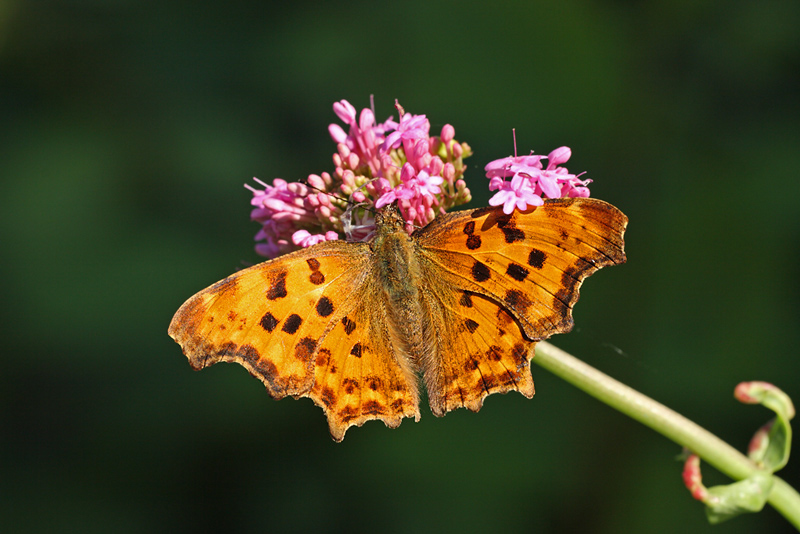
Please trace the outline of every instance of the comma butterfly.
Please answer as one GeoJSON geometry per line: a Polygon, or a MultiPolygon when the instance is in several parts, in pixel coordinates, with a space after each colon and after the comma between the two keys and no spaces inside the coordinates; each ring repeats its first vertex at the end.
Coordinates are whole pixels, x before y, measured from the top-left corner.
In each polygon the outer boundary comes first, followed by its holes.
{"type": "Polygon", "coordinates": [[[544,205],[504,215],[501,207],[446,213],[409,236],[397,208],[391,204],[376,215],[376,234],[370,242],[327,241],[242,270],[191,297],[176,313],[169,327],[169,335],[181,345],[193,368],[200,369],[221,361],[238,362],[263,382],[272,397],[310,397],[326,414],[333,439],[341,442],[348,428],[377,418],[393,429],[406,417],[420,418],[417,374],[421,372],[433,414],[439,417],[460,406],[477,412],[489,394],[516,390],[529,399],[535,392],[529,365],[535,342],[572,329],[571,311],[583,280],[601,267],[625,262],[623,236],[628,218],[608,202],[587,198],[545,200],[544,205]]]}

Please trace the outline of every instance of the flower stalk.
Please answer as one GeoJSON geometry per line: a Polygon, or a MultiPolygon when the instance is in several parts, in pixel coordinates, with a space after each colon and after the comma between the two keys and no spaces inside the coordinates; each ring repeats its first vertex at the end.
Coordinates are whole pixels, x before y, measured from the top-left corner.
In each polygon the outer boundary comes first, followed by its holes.
{"type": "MultiPolygon", "coordinates": [[[[707,430],[674,411],[603,373],[547,342],[538,342],[536,346],[536,356],[533,361],[542,367],[615,409],[649,427],[678,444],[692,451],[709,464],[735,480],[742,480],[765,472],[743,454],[707,430]]],[[[768,502],[794,526],[800,531],[800,494],[781,478],[772,475],[773,485],[768,502]]]]}

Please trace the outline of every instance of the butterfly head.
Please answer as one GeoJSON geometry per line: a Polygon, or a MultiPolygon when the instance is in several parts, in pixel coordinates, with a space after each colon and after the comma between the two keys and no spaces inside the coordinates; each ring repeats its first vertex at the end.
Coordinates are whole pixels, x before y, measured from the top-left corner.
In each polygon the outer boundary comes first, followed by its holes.
{"type": "Polygon", "coordinates": [[[386,206],[382,209],[378,211],[375,217],[376,229],[378,233],[385,232],[395,232],[404,228],[407,223],[404,219],[396,203],[393,203],[386,206]]]}

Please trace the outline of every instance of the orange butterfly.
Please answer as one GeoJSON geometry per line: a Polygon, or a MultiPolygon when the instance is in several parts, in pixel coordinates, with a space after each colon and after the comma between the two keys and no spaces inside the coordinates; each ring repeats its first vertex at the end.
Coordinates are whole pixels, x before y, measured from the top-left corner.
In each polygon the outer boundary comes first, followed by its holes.
{"type": "Polygon", "coordinates": [[[579,198],[546,200],[544,205],[506,215],[499,206],[444,214],[410,235],[404,231],[404,221],[393,205],[376,214],[376,234],[370,243],[327,241],[242,270],[193,296],[175,313],[168,334],[181,345],[193,368],[200,369],[221,361],[238,362],[261,380],[274,398],[309,396],[326,413],[333,439],[341,442],[348,428],[377,418],[393,429],[406,417],[420,418],[417,374],[421,371],[433,414],[439,417],[461,406],[477,412],[487,395],[515,390],[529,398],[535,393],[529,366],[535,342],[572,328],[571,312],[583,280],[601,267],[625,262],[623,236],[628,219],[616,208],[598,199],[579,198]]]}

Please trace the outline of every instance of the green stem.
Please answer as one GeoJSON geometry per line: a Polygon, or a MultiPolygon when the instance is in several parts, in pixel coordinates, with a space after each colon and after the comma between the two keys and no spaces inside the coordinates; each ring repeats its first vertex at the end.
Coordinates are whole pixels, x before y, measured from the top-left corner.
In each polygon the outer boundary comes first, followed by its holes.
{"type": "MultiPolygon", "coordinates": [[[[642,423],[696,454],[718,470],[736,480],[741,480],[759,472],[759,468],[743,454],[705,429],[663,405],[610,377],[547,342],[539,342],[536,346],[536,355],[534,362],[606,404],[642,423]]],[[[774,483],[768,502],[800,531],[800,494],[788,484],[777,476],[773,476],[774,483]]]]}

